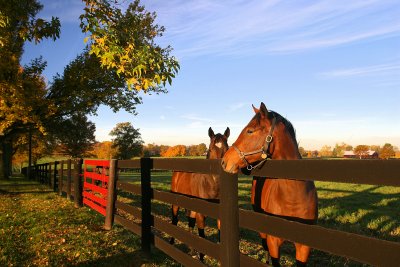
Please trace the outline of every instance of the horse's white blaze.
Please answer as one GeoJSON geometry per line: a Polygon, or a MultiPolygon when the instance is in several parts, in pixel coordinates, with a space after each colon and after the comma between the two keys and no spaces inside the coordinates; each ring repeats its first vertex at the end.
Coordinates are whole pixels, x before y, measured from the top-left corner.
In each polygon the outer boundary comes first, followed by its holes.
{"type": "Polygon", "coordinates": [[[222,148],[222,144],[223,146],[222,142],[219,142],[215,144],[216,147],[221,148],[222,148]]]}

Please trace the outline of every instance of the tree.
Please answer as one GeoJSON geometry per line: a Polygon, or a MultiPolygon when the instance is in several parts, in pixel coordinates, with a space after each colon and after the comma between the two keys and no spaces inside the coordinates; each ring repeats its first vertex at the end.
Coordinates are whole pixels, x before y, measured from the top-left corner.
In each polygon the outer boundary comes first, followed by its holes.
{"type": "Polygon", "coordinates": [[[208,150],[206,144],[202,143],[200,143],[197,147],[197,155],[200,156],[204,155],[207,151],[208,150]]]}
{"type": "Polygon", "coordinates": [[[140,156],[142,152],[143,143],[144,143],[139,132],[139,129],[135,129],[130,122],[126,122],[122,123],[118,123],[109,134],[116,137],[112,141],[112,148],[115,148],[117,150],[116,157],[119,159],[130,159],[135,156],[140,156]]]}
{"type": "Polygon", "coordinates": [[[153,143],[145,146],[143,150],[143,156],[145,157],[149,157],[160,156],[161,151],[161,147],[160,146],[153,143]]]}
{"type": "Polygon", "coordinates": [[[351,151],[353,150],[352,146],[349,145],[343,142],[340,144],[336,143],[335,146],[332,151],[332,156],[335,157],[343,157],[345,151],[351,151]]]}
{"type": "Polygon", "coordinates": [[[86,156],[92,147],[95,142],[95,133],[96,127],[94,123],[88,120],[84,114],[78,113],[63,120],[58,121],[55,125],[55,129],[49,132],[55,137],[57,141],[60,146],[60,154],[67,155],[74,158],[86,156]]]}
{"type": "Polygon", "coordinates": [[[383,159],[388,159],[395,156],[395,152],[394,148],[391,144],[387,143],[385,143],[380,152],[379,157],[383,159]]]}
{"type": "Polygon", "coordinates": [[[0,92],[5,101],[0,101],[0,139],[4,156],[4,165],[10,165],[13,140],[21,133],[38,129],[42,135],[47,134],[61,121],[70,120],[74,114],[95,114],[99,106],[104,104],[116,111],[122,108],[131,113],[136,114],[135,106],[143,102],[138,95],[139,90],[158,93],[166,92],[166,83],[170,84],[178,71],[179,65],[175,58],[170,55],[171,47],[162,48],[155,43],[155,39],[162,35],[164,28],[154,23],[156,14],[147,12],[137,1],[130,5],[124,14],[118,7],[118,1],[96,0],[84,0],[86,5],[85,12],[81,17],[81,26],[83,31],[88,34],[88,47],[76,59],[66,66],[62,75],[57,74],[48,89],[41,74],[47,64],[42,60],[37,60],[30,66],[23,68],[19,64],[25,40],[39,41],[44,38],[58,38],[60,27],[58,19],[54,18],[49,22],[34,17],[42,7],[36,0],[0,0],[0,57],[0,92]],[[29,78],[29,83],[24,83],[24,77],[29,78]]]}
{"type": "Polygon", "coordinates": [[[177,146],[170,147],[163,153],[160,155],[163,157],[174,157],[185,156],[186,152],[186,146],[182,145],[175,145],[177,146]]]}
{"type": "Polygon", "coordinates": [[[93,145],[93,149],[90,152],[93,156],[99,159],[111,159],[116,157],[116,150],[112,148],[112,142],[110,141],[103,141],[105,142],[100,142],[93,145]]]}
{"type": "Polygon", "coordinates": [[[26,41],[34,41],[36,44],[45,38],[58,39],[60,31],[60,23],[58,19],[53,17],[50,21],[35,17],[43,7],[37,0],[0,0],[0,93],[1,97],[0,106],[0,142],[3,152],[3,176],[7,179],[11,172],[11,160],[13,148],[13,142],[17,139],[20,134],[28,132],[30,129],[35,128],[43,131],[44,129],[39,119],[44,108],[49,108],[52,106],[42,102],[45,91],[43,79],[41,73],[45,65],[41,60],[34,60],[32,64],[23,68],[20,63],[23,52],[23,46],[26,41]]]}
{"type": "Polygon", "coordinates": [[[367,156],[368,155],[369,147],[370,146],[364,145],[359,145],[354,148],[354,153],[359,156],[360,159],[362,159],[362,158],[367,156]]]}
{"type": "Polygon", "coordinates": [[[332,157],[332,151],[331,146],[324,145],[319,152],[320,156],[323,157],[332,157]]]}
{"type": "Polygon", "coordinates": [[[155,13],[147,12],[144,7],[140,5],[140,1],[136,0],[130,4],[124,14],[118,6],[118,0],[111,1],[99,0],[82,0],[86,3],[85,13],[80,16],[82,31],[89,36],[84,40],[89,41],[90,53],[96,55],[100,61],[102,67],[113,71],[120,77],[124,79],[129,89],[160,92],[167,82],[171,84],[179,68],[179,64],[173,56],[170,57],[171,47],[162,48],[155,44],[155,38],[162,36],[165,28],[154,23],[156,17],[155,13]]]}
{"type": "Polygon", "coordinates": [[[302,157],[307,157],[308,155],[308,154],[304,148],[303,147],[299,147],[299,152],[302,157]]]}

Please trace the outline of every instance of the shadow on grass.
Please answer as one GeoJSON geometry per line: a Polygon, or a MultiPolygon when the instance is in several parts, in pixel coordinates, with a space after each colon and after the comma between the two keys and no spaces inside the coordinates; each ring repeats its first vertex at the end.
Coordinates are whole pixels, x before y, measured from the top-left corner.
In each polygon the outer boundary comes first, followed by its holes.
{"type": "Polygon", "coordinates": [[[76,265],[75,266],[87,267],[96,266],[130,266],[134,267],[138,266],[139,267],[143,265],[151,262],[151,258],[150,260],[143,252],[139,251],[135,251],[135,252],[126,253],[122,253],[106,257],[99,257],[98,259],[90,261],[83,262],[76,265]]]}

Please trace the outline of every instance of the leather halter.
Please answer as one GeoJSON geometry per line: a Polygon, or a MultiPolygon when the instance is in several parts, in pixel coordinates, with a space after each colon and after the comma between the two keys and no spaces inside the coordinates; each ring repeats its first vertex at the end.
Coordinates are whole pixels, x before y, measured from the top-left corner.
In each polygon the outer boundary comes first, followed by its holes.
{"type": "Polygon", "coordinates": [[[251,171],[252,170],[258,167],[262,164],[272,156],[273,155],[269,153],[269,148],[271,143],[273,139],[272,135],[276,124],[276,117],[274,116],[273,120],[272,125],[263,145],[261,149],[249,152],[242,152],[234,143],[232,146],[239,155],[239,156],[246,165],[247,170],[251,171]],[[261,157],[262,159],[258,164],[254,166],[249,163],[246,158],[246,156],[252,155],[260,153],[261,153],[261,157]]]}

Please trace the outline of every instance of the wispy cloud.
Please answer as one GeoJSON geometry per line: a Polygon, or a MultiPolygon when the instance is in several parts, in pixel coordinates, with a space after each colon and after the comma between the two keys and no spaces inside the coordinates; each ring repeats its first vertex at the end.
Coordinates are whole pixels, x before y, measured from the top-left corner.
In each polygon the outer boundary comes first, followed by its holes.
{"type": "Polygon", "coordinates": [[[393,63],[381,64],[363,67],[360,67],[344,69],[334,70],[326,72],[320,73],[319,75],[323,77],[333,78],[338,77],[364,76],[369,75],[396,75],[394,74],[400,75],[400,62],[395,62],[393,63]]]}
{"type": "Polygon", "coordinates": [[[182,115],[181,118],[182,118],[194,121],[205,122],[214,122],[215,120],[209,118],[201,117],[200,117],[196,115],[189,114],[187,115],[182,115]]]}
{"type": "Polygon", "coordinates": [[[248,107],[251,106],[251,103],[246,102],[243,102],[239,103],[235,103],[229,106],[228,109],[229,112],[233,112],[238,110],[244,107],[248,107]]]}
{"type": "Polygon", "coordinates": [[[264,1],[209,1],[193,1],[173,0],[171,1],[145,1],[146,8],[157,12],[159,23],[166,26],[167,30],[165,36],[167,42],[172,44],[179,57],[198,56],[207,54],[234,55],[289,53],[298,52],[313,49],[319,49],[397,35],[400,35],[400,19],[398,15],[400,11],[400,5],[398,1],[372,0],[357,0],[344,3],[336,0],[324,1],[282,1],[278,0],[264,1]]]}

